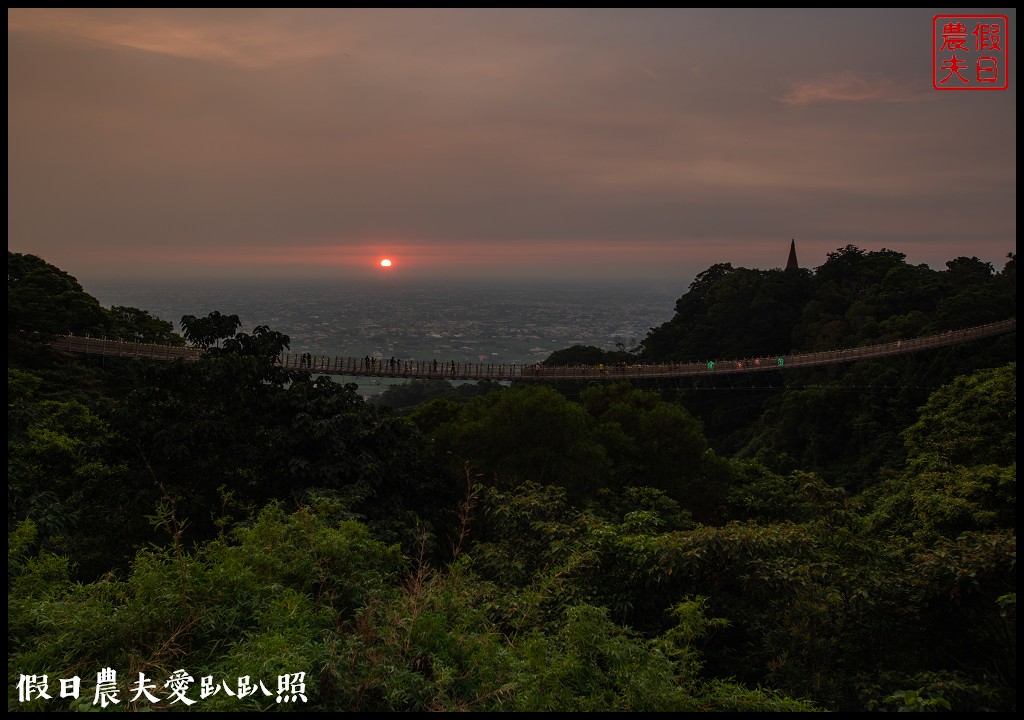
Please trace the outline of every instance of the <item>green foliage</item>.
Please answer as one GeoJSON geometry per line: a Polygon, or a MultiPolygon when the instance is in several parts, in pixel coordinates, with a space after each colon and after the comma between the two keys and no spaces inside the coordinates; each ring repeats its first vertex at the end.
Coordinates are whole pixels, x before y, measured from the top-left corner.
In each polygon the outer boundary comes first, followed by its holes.
{"type": "Polygon", "coordinates": [[[290,337],[273,330],[264,324],[254,328],[251,334],[235,332],[234,328],[239,325],[237,316],[221,317],[215,311],[207,319],[213,326],[221,325],[219,339],[224,339],[223,350],[213,350],[212,353],[248,357],[270,363],[290,348],[290,337]]]}
{"type": "Polygon", "coordinates": [[[110,323],[109,335],[123,340],[135,340],[145,343],[180,345],[184,344],[184,339],[173,331],[173,323],[162,320],[154,316],[148,311],[126,306],[112,306],[106,313],[110,323]]]}
{"type": "Polygon", "coordinates": [[[913,538],[919,542],[934,542],[939,536],[954,537],[968,530],[987,530],[1015,525],[1016,463],[1007,467],[993,466],[955,467],[946,471],[930,470],[908,471],[884,482],[865,494],[865,503],[873,508],[870,518],[875,527],[913,538]]]}
{"type": "MultiPolygon", "coordinates": [[[[886,249],[872,253],[850,245],[829,254],[827,262],[813,272],[757,271],[718,263],[699,275],[676,304],[676,314],[670,321],[651,331],[642,343],[644,360],[656,361],[757,357],[772,353],[811,352],[896,340],[999,320],[1015,316],[1015,259],[1012,255],[1001,273],[976,258],[961,257],[949,262],[945,272],[906,264],[904,254],[886,249]]],[[[800,467],[857,489],[881,468],[898,467],[904,459],[899,433],[912,421],[925,393],[915,388],[933,387],[963,373],[1014,359],[1015,343],[1013,334],[979,341],[979,347],[963,346],[907,357],[772,374],[759,373],[691,381],[696,389],[727,387],[750,392],[681,392],[687,408],[703,422],[710,445],[722,454],[755,459],[761,451],[790,458],[800,467]],[[752,391],[755,387],[790,387],[783,393],[752,391]]]]}
{"type": "Polygon", "coordinates": [[[876,708],[896,688],[923,688],[929,696],[941,695],[958,711],[1005,711],[1014,707],[1016,694],[1015,554],[1016,541],[1013,529],[984,533],[965,533],[953,540],[942,539],[925,548],[904,550],[890,584],[879,589],[873,604],[878,615],[873,624],[889,623],[885,657],[873,673],[858,672],[856,676],[860,698],[870,708],[876,708]],[[917,628],[917,633],[897,633],[904,626],[917,628]]]}
{"type": "Polygon", "coordinates": [[[782,475],[771,471],[756,462],[746,461],[733,463],[735,483],[728,489],[725,499],[729,507],[730,517],[766,523],[790,521],[799,522],[808,520],[816,515],[812,499],[806,491],[805,475],[798,473],[782,475]]]}
{"type": "MultiPolygon", "coordinates": [[[[323,640],[340,624],[350,621],[380,585],[392,583],[403,565],[396,551],[373,541],[364,527],[352,522],[336,522],[337,509],[323,504],[288,515],[270,505],[253,524],[190,554],[179,548],[141,550],[126,581],[107,578],[85,585],[74,585],[56,573],[61,564],[47,554],[25,564],[9,592],[9,693],[17,687],[17,674],[48,674],[52,677],[88,677],[103,667],[112,667],[133,681],[140,671],[161,684],[174,669],[183,668],[196,678],[205,675],[231,682],[246,674],[265,681],[274,692],[278,674],[305,672],[310,709],[324,709],[319,703],[319,671],[330,648],[323,640]]],[[[245,701],[222,693],[201,701],[205,710],[275,710],[275,698],[258,693],[245,701]]],[[[67,701],[56,699],[47,702],[46,709],[68,708],[67,701]]],[[[9,695],[9,709],[20,709],[9,695]]],[[[196,700],[197,687],[188,694],[196,700]]]]}
{"type": "Polygon", "coordinates": [[[1016,362],[1000,367],[958,377],[931,395],[925,406],[920,409],[918,421],[903,433],[911,466],[917,468],[982,465],[991,464],[1006,466],[1016,461],[1016,362]]]}
{"type": "Polygon", "coordinates": [[[461,402],[502,389],[502,385],[498,381],[482,380],[475,383],[465,383],[454,385],[446,380],[434,379],[414,380],[409,383],[391,386],[382,393],[368,399],[369,404],[382,408],[389,408],[399,414],[410,415],[415,410],[436,400],[447,398],[461,402]]]}
{"type": "Polygon", "coordinates": [[[496,392],[463,405],[436,401],[412,415],[415,422],[428,432],[437,453],[450,458],[453,473],[459,472],[464,462],[506,489],[522,481],[555,484],[568,490],[572,502],[608,505],[630,488],[653,488],[675,501],[686,512],[704,520],[717,514],[731,476],[727,462],[709,450],[699,422],[680,406],[624,383],[595,385],[581,392],[580,404],[572,403],[547,386],[529,385],[496,392]]]}
{"type": "Polygon", "coordinates": [[[816,270],[816,280],[820,283],[832,283],[848,298],[853,299],[866,296],[871,289],[881,283],[893,269],[902,265],[905,260],[905,254],[884,248],[879,251],[864,251],[851,244],[827,254],[827,262],[816,270]]]}
{"type": "Polygon", "coordinates": [[[74,553],[77,565],[86,573],[104,572],[123,559],[126,548],[110,541],[114,538],[127,539],[139,530],[142,519],[138,493],[125,483],[126,468],[118,462],[115,446],[120,439],[107,423],[77,400],[40,400],[35,397],[42,383],[40,377],[9,369],[8,480],[8,527],[29,518],[37,529],[42,547],[54,552],[74,553]]]}
{"type": "Polygon", "coordinates": [[[679,503],[701,521],[714,517],[730,478],[726,465],[708,448],[701,424],[681,406],[663,401],[656,394],[635,389],[624,383],[595,385],[581,392],[581,403],[596,423],[592,434],[611,461],[611,487],[618,492],[628,486],[657,488],[679,503]]]}
{"type": "Polygon", "coordinates": [[[788,353],[792,345],[791,334],[811,291],[810,276],[807,271],[755,270],[734,267],[727,263],[715,265],[697,276],[686,294],[676,302],[676,316],[659,328],[654,328],[642,342],[641,357],[646,360],[704,361],[710,359],[788,353]]]}
{"type": "Polygon", "coordinates": [[[645,523],[649,528],[665,531],[691,529],[694,525],[691,513],[682,507],[681,503],[668,496],[665,492],[651,487],[627,487],[622,493],[615,495],[608,494],[599,496],[600,502],[599,511],[613,521],[627,525],[631,523],[645,523]]]}
{"type": "Polygon", "coordinates": [[[1006,366],[962,376],[934,392],[919,412],[919,419],[904,432],[908,458],[907,466],[865,493],[863,500],[873,527],[911,538],[920,543],[930,543],[941,537],[954,538],[964,531],[992,530],[1015,526],[1016,480],[1016,393],[1015,362],[1006,366]]]}
{"type": "Polygon", "coordinates": [[[445,573],[419,569],[406,584],[407,594],[380,604],[371,604],[360,620],[338,687],[348,691],[345,709],[386,711],[453,710],[498,711],[688,711],[716,709],[810,710],[813,706],[724,682],[705,682],[700,676],[699,640],[723,621],[707,619],[703,598],[682,598],[667,616],[667,630],[648,638],[618,625],[597,598],[594,570],[604,565],[600,550],[614,529],[588,514],[571,511],[562,489],[526,484],[507,494],[485,488],[482,499],[487,519],[482,533],[494,540],[478,546],[445,573]],[[384,671],[391,683],[378,680],[384,671]]]}
{"type": "Polygon", "coordinates": [[[388,407],[395,411],[405,410],[419,407],[439,398],[452,397],[456,396],[456,391],[450,382],[443,380],[427,379],[429,380],[413,380],[406,384],[392,386],[383,392],[369,400],[370,404],[379,407],[388,407]]]}
{"type": "MultiPolygon", "coordinates": [[[[549,602],[544,595],[508,598],[500,587],[475,577],[470,556],[442,572],[417,564],[407,576],[395,549],[376,544],[360,524],[335,520],[339,508],[322,504],[288,515],[271,505],[254,524],[191,554],[178,547],[140,552],[126,581],[109,579],[73,586],[47,556],[26,563],[9,593],[9,710],[72,709],[71,699],[18,703],[15,692],[18,674],[88,677],[100,667],[113,667],[134,681],[139,671],[159,683],[176,669],[230,683],[243,676],[266,680],[272,693],[276,676],[304,672],[308,702],[293,708],[314,711],[690,711],[716,709],[811,710],[815,707],[773,693],[700,678],[699,640],[723,621],[707,618],[702,598],[684,598],[673,607],[671,628],[658,637],[646,638],[613,622],[603,607],[570,601],[552,607],[546,622],[511,635],[491,618],[508,614],[507,602],[549,602]]],[[[241,711],[287,709],[262,693],[240,700],[222,692],[203,699],[192,709],[241,711]]],[[[158,705],[122,697],[119,706],[134,709],[176,709],[162,688],[158,705]]],[[[550,584],[549,569],[540,565],[535,582],[550,584]]],[[[192,686],[187,696],[198,701],[198,688],[192,686]]]]}
{"type": "Polygon", "coordinates": [[[42,337],[70,333],[80,335],[88,334],[101,335],[107,330],[104,313],[97,300],[85,292],[74,277],[33,255],[8,252],[8,333],[39,333],[42,337]]]}
{"type": "Polygon", "coordinates": [[[495,628],[472,602],[480,583],[466,584],[458,574],[444,578],[436,576],[413,590],[398,609],[377,608],[353,654],[351,666],[359,673],[341,685],[353,689],[346,709],[389,711],[506,711],[529,712],[620,711],[693,711],[744,702],[752,709],[812,709],[809,704],[761,694],[733,685],[701,682],[696,673],[699,666],[692,640],[705,633],[707,622],[701,614],[681,620],[681,629],[649,641],[612,623],[601,608],[584,604],[572,605],[553,619],[551,627],[511,638],[495,628]],[[387,686],[380,686],[381,664],[394,681],[387,686]],[[365,653],[367,646],[385,650],[385,655],[365,653]]]}
{"type": "MultiPolygon", "coordinates": [[[[219,680],[264,679],[270,691],[239,700],[221,690],[193,710],[434,711],[712,711],[902,710],[1008,711],[1015,710],[1015,364],[987,369],[1013,346],[1013,337],[920,357],[785,375],[804,388],[766,394],[681,392],[687,407],[625,384],[587,387],[576,404],[545,386],[460,388],[402,418],[364,403],[352,387],[274,365],[290,339],[263,326],[239,335],[233,316],[192,326],[210,349],[198,363],[134,364],[133,393],[83,362],[61,377],[39,355],[34,373],[9,368],[9,710],[97,710],[88,700],[17,701],[19,675],[82,676],[84,696],[97,670],[116,666],[124,687],[141,672],[160,683],[176,669],[219,680]],[[308,703],[276,703],[277,676],[304,672],[308,703]],[[929,397],[909,388],[954,379],[929,397]],[[147,514],[158,527],[138,532],[147,514]]],[[[771,341],[802,349],[905,337],[969,316],[973,303],[1004,315],[1015,306],[1015,257],[998,274],[975,258],[958,258],[942,273],[907,265],[899,252],[866,253],[849,245],[815,274],[714,267],[698,276],[670,323],[653,333],[644,352],[672,357],[771,341]]],[[[120,308],[125,322],[161,322],[120,308]]],[[[29,264],[51,280],[61,273],[29,264]]]]}
{"type": "Polygon", "coordinates": [[[14,418],[11,413],[24,414],[25,404],[36,392],[42,384],[43,380],[39,376],[14,368],[9,367],[8,372],[9,433],[9,437],[13,426],[17,426],[19,422],[11,422],[14,418]]]}
{"type": "Polygon", "coordinates": [[[582,407],[568,401],[549,387],[541,385],[529,385],[491,393],[486,396],[473,399],[458,409],[451,421],[434,428],[430,438],[439,453],[453,458],[453,471],[458,474],[466,461],[477,471],[505,485],[526,481],[556,484],[566,488],[577,498],[594,493],[608,481],[608,461],[605,451],[591,435],[592,420],[582,407]]]}
{"type": "Polygon", "coordinates": [[[181,318],[182,333],[189,342],[198,347],[206,349],[219,344],[219,340],[234,337],[241,324],[238,315],[223,315],[218,311],[213,311],[204,318],[199,318],[192,315],[186,315],[181,318]]]}
{"type": "Polygon", "coordinates": [[[296,502],[315,492],[335,494],[355,516],[365,517],[392,540],[406,539],[418,516],[433,522],[442,507],[452,508],[455,480],[449,486],[426,456],[422,439],[412,426],[387,412],[367,405],[355,392],[355,387],[276,367],[273,358],[287,346],[288,337],[260,325],[250,334],[241,333],[203,355],[200,361],[155,367],[117,409],[116,425],[134,451],[136,466],[146,471],[144,480],[176,500],[180,512],[191,520],[195,539],[210,538],[216,529],[211,510],[220,507],[221,488],[242,503],[259,506],[273,499],[296,502]]]}
{"type": "Polygon", "coordinates": [[[604,350],[595,346],[583,345],[576,345],[556,351],[549,355],[543,364],[549,366],[597,365],[604,364],[608,365],[623,362],[635,362],[638,356],[624,349],[618,349],[614,351],[604,350]]]}
{"type": "MultiPolygon", "coordinates": [[[[587,512],[573,511],[553,489],[525,485],[508,494],[485,492],[483,498],[487,521],[481,533],[487,541],[473,551],[474,568],[489,582],[502,585],[501,600],[495,602],[500,624],[510,634],[518,636],[530,628],[554,626],[561,622],[557,608],[579,603],[608,608],[614,618],[624,625],[643,628],[648,637],[691,638],[693,613],[678,615],[668,610],[692,599],[687,596],[696,591],[714,596],[719,609],[725,587],[734,582],[737,596],[750,593],[750,577],[740,569],[743,563],[756,562],[773,551],[768,536],[784,542],[780,552],[789,559],[805,539],[791,533],[785,540],[768,529],[750,529],[750,543],[735,542],[745,535],[734,529],[717,530],[701,526],[685,531],[664,532],[665,522],[653,511],[629,512],[619,524],[603,521],[587,512]]],[[[717,633],[728,624],[719,618],[703,628],[717,633]]],[[[689,664],[696,658],[676,658],[696,673],[703,663],[689,664]]]]}
{"type": "Polygon", "coordinates": [[[885,703],[896,707],[896,712],[938,712],[952,710],[949,701],[942,697],[941,692],[934,695],[925,692],[924,687],[916,690],[900,690],[884,698],[885,703]]]}

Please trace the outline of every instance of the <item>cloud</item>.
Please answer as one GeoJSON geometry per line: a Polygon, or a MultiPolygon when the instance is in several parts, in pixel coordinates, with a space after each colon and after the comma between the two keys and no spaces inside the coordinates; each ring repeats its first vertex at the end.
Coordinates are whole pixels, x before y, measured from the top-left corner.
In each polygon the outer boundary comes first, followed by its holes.
{"type": "Polygon", "coordinates": [[[855,74],[851,72],[833,75],[811,80],[792,81],[790,92],[778,99],[784,103],[792,105],[805,105],[821,102],[918,102],[928,98],[916,86],[877,74],[869,76],[855,74]]]}
{"type": "Polygon", "coordinates": [[[119,46],[172,56],[207,61],[219,61],[243,67],[260,68],[288,62],[302,61],[344,53],[346,35],[344,23],[309,23],[309,13],[300,15],[277,11],[271,15],[256,10],[243,13],[219,11],[165,11],[144,9],[131,11],[117,10],[115,15],[97,9],[13,8],[8,11],[8,32],[71,36],[97,45],[119,46]]]}
{"type": "Polygon", "coordinates": [[[186,274],[198,267],[235,274],[272,268],[374,268],[380,253],[402,251],[397,271],[543,272],[650,272],[687,263],[784,264],[790,237],[828,249],[873,241],[901,249],[943,242],[948,235],[991,246],[994,261],[1015,247],[1015,93],[935,93],[928,68],[901,39],[908,19],[932,25],[926,11],[751,12],[393,9],[193,9],[9,8],[9,243],[76,273],[133,269],[186,274]],[[866,49],[863,34],[849,32],[868,18],[880,30],[866,49]]]}

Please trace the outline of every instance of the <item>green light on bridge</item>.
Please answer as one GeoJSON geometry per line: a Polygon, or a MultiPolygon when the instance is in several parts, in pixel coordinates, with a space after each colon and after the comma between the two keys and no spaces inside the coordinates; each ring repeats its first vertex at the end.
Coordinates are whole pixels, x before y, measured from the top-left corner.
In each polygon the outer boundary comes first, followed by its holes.
{"type": "Polygon", "coordinates": [[[784,366],[784,358],[782,357],[778,357],[777,362],[777,366],[781,367],[784,366]]]}
{"type": "Polygon", "coordinates": [[[707,365],[707,369],[712,370],[714,369],[715,363],[714,361],[708,361],[707,365]]]}

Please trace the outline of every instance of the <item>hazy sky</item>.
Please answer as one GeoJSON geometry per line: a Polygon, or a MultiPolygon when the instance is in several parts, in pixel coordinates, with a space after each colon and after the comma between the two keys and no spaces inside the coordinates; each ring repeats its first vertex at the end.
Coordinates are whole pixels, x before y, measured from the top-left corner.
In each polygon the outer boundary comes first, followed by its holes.
{"type": "Polygon", "coordinates": [[[976,256],[1000,269],[1016,246],[1016,122],[1015,9],[970,10],[1009,16],[1009,90],[966,92],[936,91],[932,86],[932,17],[966,10],[690,10],[8,9],[8,250],[37,255],[83,281],[116,277],[429,275],[689,280],[715,262],[765,269],[784,266],[793,237],[802,267],[817,268],[837,247],[890,248],[937,269],[956,256],[976,256]],[[395,261],[390,271],[376,265],[383,256],[395,261]]]}

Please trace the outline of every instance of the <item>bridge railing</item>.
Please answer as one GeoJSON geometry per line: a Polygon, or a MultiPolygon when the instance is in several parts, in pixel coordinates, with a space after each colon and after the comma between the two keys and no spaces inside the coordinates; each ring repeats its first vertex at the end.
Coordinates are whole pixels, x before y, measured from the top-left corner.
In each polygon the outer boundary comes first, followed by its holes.
{"type": "Polygon", "coordinates": [[[201,356],[203,351],[199,348],[166,344],[144,343],[140,341],[128,341],[114,338],[68,335],[49,343],[53,347],[71,352],[117,357],[133,357],[163,360],[183,359],[194,360],[201,356]]]}
{"type": "Polygon", "coordinates": [[[872,344],[859,347],[783,356],[785,366],[790,367],[808,366],[846,362],[957,344],[968,340],[996,335],[1015,330],[1015,318],[963,329],[949,330],[942,333],[915,338],[894,340],[883,343],[872,344]]]}
{"type": "Polygon", "coordinates": [[[363,358],[289,353],[285,353],[277,358],[277,364],[287,369],[345,375],[358,375],[380,377],[407,377],[509,380],[523,377],[523,364],[448,362],[388,359],[367,356],[363,358]]]}
{"type": "MultiPolygon", "coordinates": [[[[598,380],[693,376],[756,372],[848,362],[944,346],[1015,330],[1015,318],[1004,321],[912,339],[901,339],[858,347],[787,355],[773,355],[727,360],[714,359],[700,362],[684,362],[557,366],[545,366],[541,364],[448,362],[389,359],[366,356],[362,358],[291,353],[278,356],[277,365],[288,369],[339,375],[404,378],[507,381],[598,380]]],[[[50,346],[66,351],[110,356],[148,358],[160,360],[183,359],[189,361],[198,359],[205,351],[194,347],[153,344],[98,337],[68,335],[51,342],[50,346]]]]}

